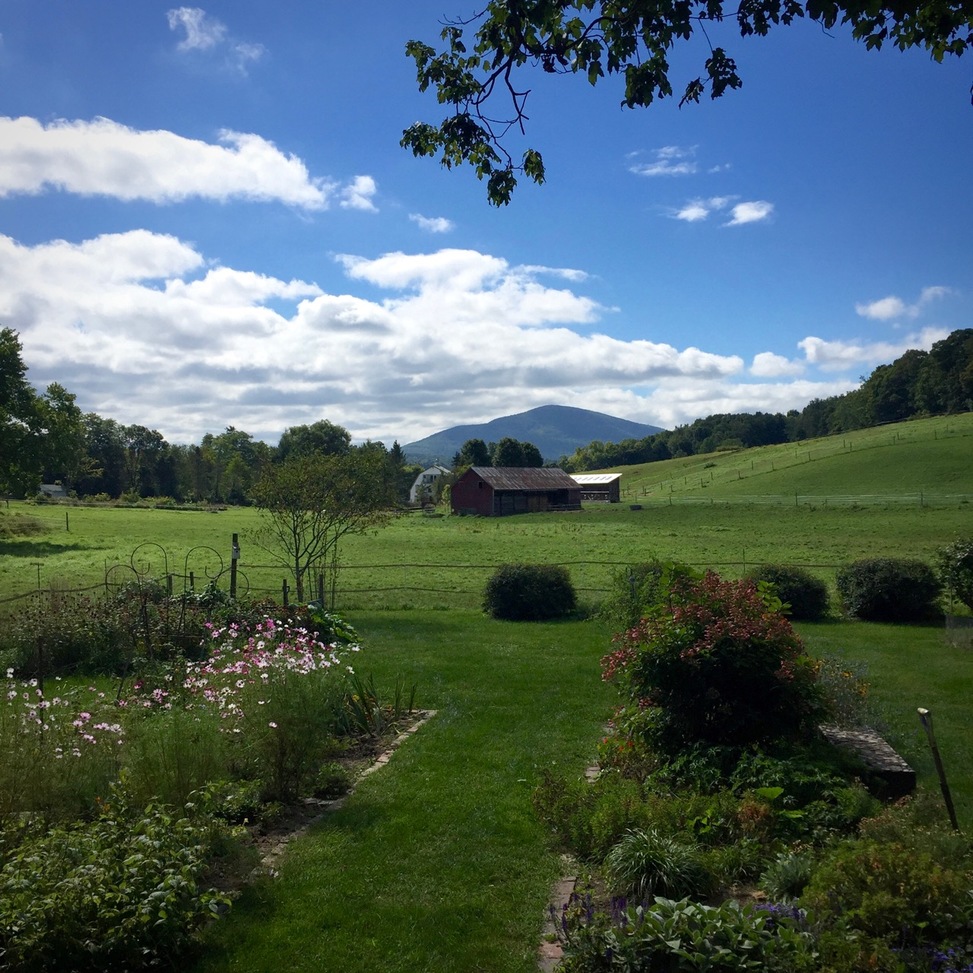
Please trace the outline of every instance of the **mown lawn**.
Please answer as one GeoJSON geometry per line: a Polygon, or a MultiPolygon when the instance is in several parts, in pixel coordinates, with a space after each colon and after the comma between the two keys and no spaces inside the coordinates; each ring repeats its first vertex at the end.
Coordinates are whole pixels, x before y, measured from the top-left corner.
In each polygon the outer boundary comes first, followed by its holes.
{"type": "Polygon", "coordinates": [[[539,933],[552,884],[563,870],[531,808],[531,792],[545,767],[583,773],[611,710],[613,693],[599,678],[599,661],[608,643],[608,632],[600,623],[516,624],[496,622],[472,612],[363,613],[354,617],[366,647],[356,666],[390,691],[398,677],[419,684],[419,704],[438,714],[398,750],[387,766],[363,782],[343,809],[328,816],[310,836],[292,845],[277,881],[251,889],[213,932],[198,971],[383,971],[474,971],[521,973],[535,969],[539,933]]]}

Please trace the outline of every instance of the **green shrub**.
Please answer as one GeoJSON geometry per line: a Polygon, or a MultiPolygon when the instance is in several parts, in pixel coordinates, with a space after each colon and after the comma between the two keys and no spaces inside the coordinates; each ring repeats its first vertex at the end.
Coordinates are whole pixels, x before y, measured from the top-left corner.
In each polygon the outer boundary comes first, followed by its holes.
{"type": "Polygon", "coordinates": [[[94,821],[26,838],[7,854],[0,870],[0,953],[4,969],[13,973],[101,973],[106,970],[139,971],[161,966],[174,969],[201,923],[227,909],[229,900],[204,885],[208,846],[213,836],[213,825],[196,823],[159,805],[136,811],[117,791],[94,821]]]}
{"type": "Polygon", "coordinates": [[[816,684],[816,667],[804,651],[803,643],[771,599],[751,581],[725,581],[711,571],[700,579],[677,578],[666,601],[657,611],[617,639],[620,647],[602,660],[604,677],[617,681],[630,702],[653,711],[654,720],[644,729],[661,753],[673,756],[696,743],[738,746],[766,741],[797,738],[810,731],[822,713],[821,696],[816,684]]]}
{"type": "Polygon", "coordinates": [[[563,617],[571,613],[576,608],[576,596],[567,569],[558,565],[507,564],[498,568],[487,582],[484,599],[484,610],[495,619],[518,621],[548,620],[563,617]]]}
{"type": "Polygon", "coordinates": [[[772,584],[776,595],[785,605],[785,611],[791,619],[803,621],[816,621],[826,617],[829,609],[829,597],[826,583],[803,568],[777,564],[765,564],[749,572],[748,577],[755,582],[764,582],[772,584]]]}
{"type": "Polygon", "coordinates": [[[814,871],[799,901],[817,923],[830,929],[898,945],[936,944],[949,941],[958,934],[967,931],[971,915],[970,890],[973,877],[968,869],[958,869],[937,860],[929,851],[908,847],[902,843],[862,839],[848,842],[836,847],[814,871]]]}
{"type": "Polygon", "coordinates": [[[626,832],[652,824],[652,812],[643,795],[641,785],[635,781],[612,773],[604,773],[590,783],[582,778],[570,779],[545,771],[532,797],[533,805],[540,819],[549,829],[559,845],[585,860],[601,860],[608,851],[626,832]]]}
{"type": "Polygon", "coordinates": [[[934,618],[938,612],[936,603],[941,591],[941,585],[932,568],[922,561],[911,559],[878,558],[861,560],[839,568],[836,577],[836,585],[845,610],[849,614],[862,620],[886,622],[912,622],[934,618]]]}

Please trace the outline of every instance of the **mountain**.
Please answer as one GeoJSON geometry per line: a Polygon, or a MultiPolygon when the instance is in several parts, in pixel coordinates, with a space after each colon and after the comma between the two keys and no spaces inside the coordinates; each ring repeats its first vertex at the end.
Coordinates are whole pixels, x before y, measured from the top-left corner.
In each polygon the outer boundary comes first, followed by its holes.
{"type": "Polygon", "coordinates": [[[555,461],[596,440],[616,443],[628,439],[640,439],[662,431],[660,427],[636,422],[584,409],[548,404],[522,413],[494,419],[485,423],[454,426],[402,447],[408,461],[421,464],[442,463],[448,465],[467,440],[479,438],[488,444],[506,437],[535,444],[546,462],[555,461]]]}

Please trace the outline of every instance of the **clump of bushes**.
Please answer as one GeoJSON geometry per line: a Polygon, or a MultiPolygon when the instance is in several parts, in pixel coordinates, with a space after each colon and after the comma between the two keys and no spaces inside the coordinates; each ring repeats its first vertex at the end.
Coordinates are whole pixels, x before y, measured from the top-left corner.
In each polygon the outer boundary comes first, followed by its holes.
{"type": "Polygon", "coordinates": [[[759,584],[761,582],[773,585],[776,595],[785,605],[786,611],[790,618],[801,621],[817,621],[827,616],[829,609],[829,595],[826,583],[803,568],[777,564],[765,564],[749,572],[748,577],[759,584]]]}
{"type": "Polygon", "coordinates": [[[507,564],[498,568],[487,582],[484,598],[484,610],[495,619],[515,621],[535,621],[555,619],[568,615],[575,610],[577,603],[576,594],[567,569],[559,565],[507,564]]]}
{"type": "Polygon", "coordinates": [[[938,613],[937,601],[941,592],[941,584],[932,568],[922,561],[913,559],[874,558],[856,561],[839,569],[836,576],[836,584],[844,609],[848,614],[863,620],[882,622],[915,622],[933,619],[938,613]]]}
{"type": "Polygon", "coordinates": [[[973,973],[973,842],[931,822],[942,816],[917,797],[885,809],[867,788],[868,772],[855,758],[835,750],[815,728],[824,719],[858,725],[868,686],[857,672],[809,659],[769,588],[754,581],[726,582],[716,575],[677,578],[666,587],[649,571],[645,574],[658,593],[638,623],[617,637],[615,650],[603,659],[604,676],[616,682],[624,699],[600,748],[603,768],[593,782],[545,773],[534,795],[534,807],[553,835],[591,870],[592,888],[628,897],[608,902],[606,892],[576,898],[552,918],[564,951],[563,971],[582,973],[621,968],[644,971],[740,971],[856,973],[973,973]],[[735,904],[746,889],[769,900],[757,908],[735,904]]]}

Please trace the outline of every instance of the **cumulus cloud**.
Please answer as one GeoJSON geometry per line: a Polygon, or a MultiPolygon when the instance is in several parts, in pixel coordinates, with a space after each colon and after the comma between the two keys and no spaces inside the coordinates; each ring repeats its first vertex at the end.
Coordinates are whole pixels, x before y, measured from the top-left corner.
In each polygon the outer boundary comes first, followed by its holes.
{"type": "Polygon", "coordinates": [[[687,222],[699,222],[705,220],[712,214],[729,210],[729,219],[721,225],[726,226],[738,226],[766,220],[772,216],[775,205],[766,201],[758,200],[735,203],[736,196],[715,196],[707,198],[694,198],[678,209],[671,211],[670,215],[674,218],[687,222]]]}
{"type": "Polygon", "coordinates": [[[856,311],[860,316],[879,321],[892,321],[900,319],[915,319],[931,303],[950,294],[952,289],[939,285],[923,288],[916,303],[909,304],[897,296],[892,295],[867,303],[859,303],[855,305],[856,311]]]}
{"type": "Polygon", "coordinates": [[[184,31],[185,35],[177,45],[179,52],[201,52],[218,51],[225,57],[224,64],[239,74],[246,75],[250,65],[261,59],[266,52],[264,46],[258,43],[236,40],[230,36],[226,25],[200,8],[184,7],[170,9],[167,13],[167,19],[171,31],[184,31]]]}
{"type": "Polygon", "coordinates": [[[20,333],[30,379],[40,387],[57,380],[75,394],[82,410],[157,429],[172,442],[191,442],[231,424],[273,443],[288,426],[327,418],[348,428],[356,438],[408,442],[457,423],[480,421],[551,402],[584,407],[670,427],[712,413],[787,410],[855,387],[863,367],[892,360],[911,347],[928,347],[946,334],[931,328],[903,339],[902,344],[830,341],[812,336],[799,343],[804,358],[792,361],[770,350],[755,354],[749,367],[740,357],[643,338],[623,340],[604,333],[601,322],[612,312],[583,293],[583,271],[511,263],[498,256],[457,248],[425,253],[391,252],[375,257],[345,254],[335,258],[347,277],[341,294],[328,292],[312,281],[283,279],[251,269],[220,266],[196,247],[173,236],[138,230],[73,242],[58,240],[30,246],[0,235],[0,320],[20,333]],[[366,285],[370,297],[354,294],[357,285],[366,285]]]}
{"type": "Polygon", "coordinates": [[[948,336],[950,330],[938,328],[925,328],[918,332],[907,335],[897,342],[828,341],[814,336],[807,337],[798,343],[805,355],[807,362],[825,371],[838,371],[861,366],[872,366],[893,361],[910,349],[928,350],[936,342],[948,336]]]}
{"type": "Polygon", "coordinates": [[[414,222],[422,229],[428,232],[439,234],[449,232],[453,230],[455,225],[452,221],[444,217],[427,217],[417,213],[409,214],[409,219],[414,222]]]}
{"type": "Polygon", "coordinates": [[[423,254],[390,253],[373,258],[347,255],[339,258],[353,292],[356,280],[381,289],[380,299],[325,292],[312,281],[280,279],[251,270],[216,265],[195,247],[176,238],[141,230],[98,237],[78,243],[56,241],[30,246],[0,236],[0,318],[20,333],[31,379],[41,386],[58,380],[76,395],[83,410],[158,429],[172,442],[190,442],[231,423],[273,443],[285,427],[325,416],[349,428],[356,437],[408,441],[461,421],[478,421],[509,410],[554,402],[583,405],[652,420],[659,387],[687,382],[724,399],[745,368],[741,358],[644,339],[624,340],[596,331],[607,310],[575,288],[585,275],[557,268],[516,266],[492,255],[456,249],[423,254]]]}
{"type": "Polygon", "coordinates": [[[774,205],[766,201],[758,200],[754,201],[742,202],[733,206],[731,212],[731,219],[723,225],[730,226],[735,226],[764,221],[772,215],[774,210],[774,205]]]}
{"type": "Polygon", "coordinates": [[[340,205],[344,208],[355,209],[373,212],[378,211],[372,200],[377,191],[377,186],[375,181],[371,176],[361,175],[356,177],[340,191],[340,205]]]}
{"type": "Polygon", "coordinates": [[[755,355],[750,368],[750,372],[754,377],[772,378],[802,374],[805,369],[804,364],[789,359],[772,352],[763,352],[755,355]]]}
{"type": "Polygon", "coordinates": [[[136,130],[101,117],[90,121],[55,121],[46,126],[36,119],[0,117],[0,197],[57,190],[80,194],[108,196],[123,200],[147,200],[161,205],[197,197],[223,202],[233,199],[279,202],[309,210],[324,210],[335,197],[343,207],[374,210],[375,181],[369,176],[356,176],[346,187],[333,180],[311,176],[304,162],[257,135],[223,130],[217,144],[187,138],[165,130],[136,130]]]}
{"type": "Polygon", "coordinates": [[[674,146],[666,146],[653,151],[654,158],[648,162],[637,162],[630,165],[629,170],[634,174],[647,177],[689,175],[696,173],[698,168],[695,159],[696,147],[685,148],[674,146]]]}

